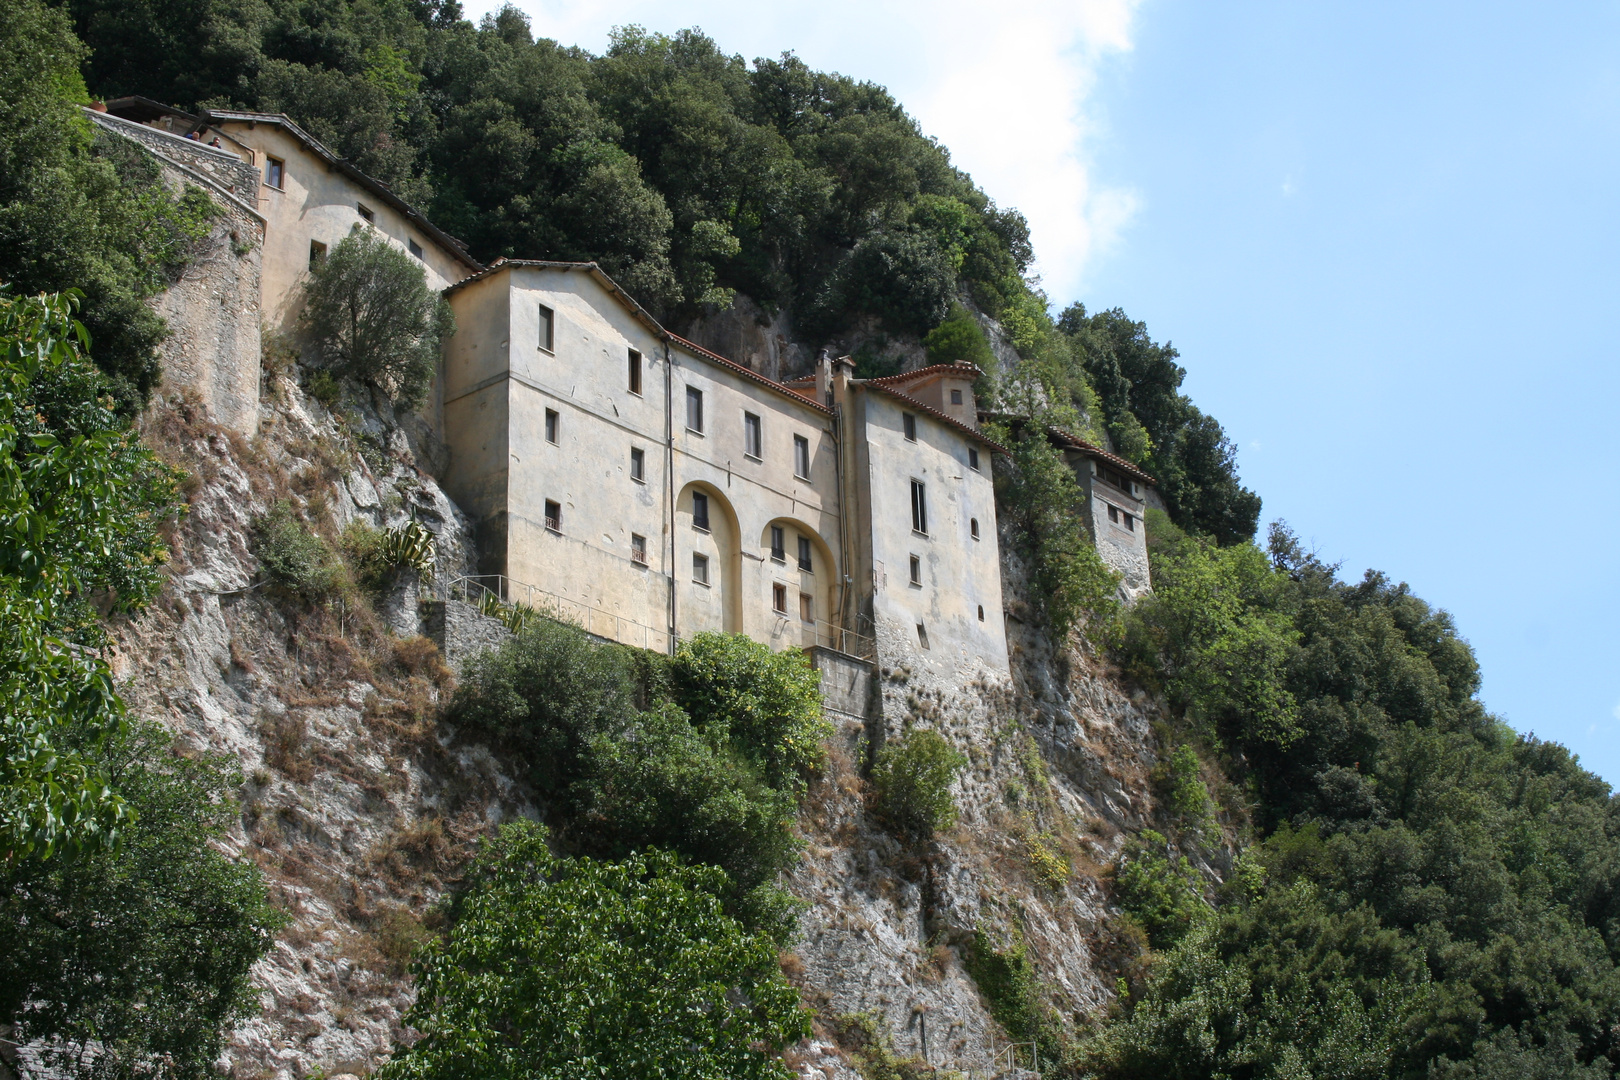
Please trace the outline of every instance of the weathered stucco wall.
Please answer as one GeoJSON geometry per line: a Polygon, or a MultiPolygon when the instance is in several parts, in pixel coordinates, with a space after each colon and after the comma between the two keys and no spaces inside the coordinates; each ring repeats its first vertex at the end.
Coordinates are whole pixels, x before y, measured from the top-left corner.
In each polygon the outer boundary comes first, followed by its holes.
{"type": "Polygon", "coordinates": [[[1149,563],[1146,545],[1146,531],[1143,515],[1146,505],[1143,500],[1097,477],[1089,460],[1070,454],[1082,486],[1088,495],[1089,523],[1096,548],[1104,563],[1122,575],[1120,590],[1126,600],[1132,600],[1151,590],[1149,563]]]}
{"type": "Polygon", "coordinates": [[[251,206],[257,174],[233,154],[105,114],[87,112],[106,132],[137,142],[158,161],[166,187],[178,192],[190,184],[205,190],[222,213],[193,254],[181,277],[152,303],[172,331],[160,348],[164,390],[187,390],[197,395],[217,422],[246,436],[256,433],[259,420],[260,363],[260,297],[265,221],[251,206]]]}

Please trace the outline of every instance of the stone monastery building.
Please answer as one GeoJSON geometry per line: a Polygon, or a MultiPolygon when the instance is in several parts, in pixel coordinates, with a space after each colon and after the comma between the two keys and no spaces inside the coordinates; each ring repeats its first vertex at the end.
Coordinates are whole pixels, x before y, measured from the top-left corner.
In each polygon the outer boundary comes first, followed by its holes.
{"type": "MultiPolygon", "coordinates": [[[[206,186],[259,241],[257,319],[265,330],[294,334],[307,269],[354,229],[373,228],[420,261],[430,286],[444,291],[458,323],[420,422],[448,451],[439,476],[446,491],[478,524],[481,572],[507,598],[554,610],[606,638],[662,651],[703,630],[737,631],[777,648],[809,648],[826,673],[829,658],[926,667],[943,675],[1006,674],[1009,665],[990,459],[1003,450],[980,432],[973,365],[939,365],[886,378],[856,379],[849,358],[818,357],[813,376],[779,383],[669,332],[594,264],[501,259],[487,268],[383,185],[339,158],[283,115],[218,110],[196,117],[141,98],[125,98],[92,115],[103,127],[139,141],[186,180],[206,186]]],[[[1090,494],[1097,546],[1135,595],[1149,584],[1141,517],[1151,478],[1122,459],[1067,435],[1053,432],[1090,494]]],[[[202,393],[222,422],[251,434],[257,425],[258,371],[240,372],[247,326],[236,325],[170,371],[202,393]]]]}

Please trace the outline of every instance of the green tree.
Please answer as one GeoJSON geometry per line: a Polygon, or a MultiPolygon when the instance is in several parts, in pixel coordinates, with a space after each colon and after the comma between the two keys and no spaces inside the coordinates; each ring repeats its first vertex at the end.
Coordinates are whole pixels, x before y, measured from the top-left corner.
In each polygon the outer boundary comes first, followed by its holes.
{"type": "Polygon", "coordinates": [[[0,938],[0,1018],[17,1026],[13,1039],[44,1041],[53,1065],[75,1075],[212,1076],[229,1026],[258,1009],[249,968],[267,952],[285,917],[270,905],[258,869],[250,862],[234,862],[215,849],[236,818],[230,790],[240,782],[221,757],[186,757],[169,752],[170,736],[157,724],[135,722],[86,751],[134,813],[118,846],[82,855],[17,861],[0,868],[0,920],[8,929],[0,938]],[[93,1044],[93,1067],[73,1064],[93,1044]]]}
{"type": "Polygon", "coordinates": [[[454,319],[447,301],[428,288],[423,267],[370,228],[357,228],[309,271],[303,318],[317,341],[320,364],[338,375],[374,385],[389,395],[397,408],[410,409],[421,403],[433,375],[443,340],[454,332],[454,319]]]}
{"type": "Polygon", "coordinates": [[[924,342],[930,364],[971,363],[987,371],[994,371],[995,359],[985,335],[972,315],[959,304],[953,304],[945,319],[927,335],[924,342]]]}
{"type": "Polygon", "coordinates": [[[870,774],[877,814],[903,836],[918,840],[929,840],[938,832],[952,828],[957,820],[957,808],[950,789],[969,761],[937,732],[929,729],[913,728],[901,737],[886,744],[878,753],[870,774]]]}
{"type": "Polygon", "coordinates": [[[73,35],[64,15],[33,0],[23,0],[0,8],[0,106],[8,120],[0,130],[0,280],[25,293],[79,290],[84,298],[80,315],[96,343],[96,361],[113,380],[109,387],[125,410],[137,408],[160,378],[158,346],[169,332],[147,301],[177,280],[197,241],[207,234],[218,211],[200,188],[188,187],[176,197],[163,186],[154,160],[128,141],[97,132],[77,107],[89,99],[77,69],[87,50],[73,35]]]}
{"type": "Polygon", "coordinates": [[[720,896],[729,890],[722,871],[681,865],[674,856],[654,850],[613,863],[551,855],[543,829],[523,823],[506,826],[474,863],[444,941],[430,944],[417,962],[418,998],[407,1018],[424,1036],[378,1073],[384,1080],[585,1076],[788,1078],[779,1055],[785,1046],[810,1033],[808,1018],[778,969],[776,947],[767,936],[749,933],[723,912],[720,896]]]}
{"type": "Polygon", "coordinates": [[[713,738],[729,742],[756,765],[775,787],[802,792],[803,774],[819,765],[824,756],[823,743],[833,732],[822,712],[818,672],[796,651],[777,652],[742,635],[710,632],[697,635],[681,643],[671,667],[671,691],[693,722],[713,738]]]}
{"type": "Polygon", "coordinates": [[[129,813],[93,754],[98,742],[118,730],[125,712],[105,664],[73,646],[99,643],[99,628],[86,615],[86,597],[104,594],[116,610],[133,610],[155,595],[162,581],[159,566],[167,555],[158,528],[177,511],[176,474],[159,463],[112,410],[105,383],[82,351],[88,335],[73,319],[74,297],[9,298],[0,294],[0,703],[0,862],[96,846],[116,838],[129,813]]]}

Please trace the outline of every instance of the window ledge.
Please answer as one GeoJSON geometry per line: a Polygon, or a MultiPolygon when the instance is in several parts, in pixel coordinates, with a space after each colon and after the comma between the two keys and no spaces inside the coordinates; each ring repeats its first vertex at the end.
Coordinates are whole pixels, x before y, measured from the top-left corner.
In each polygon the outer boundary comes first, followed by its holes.
{"type": "Polygon", "coordinates": [[[912,535],[923,538],[929,538],[930,534],[924,531],[913,529],[912,531],[912,535]]]}
{"type": "Polygon", "coordinates": [[[758,463],[763,463],[762,457],[749,453],[745,452],[744,456],[746,460],[752,461],[758,463]]]}
{"type": "Polygon", "coordinates": [[[711,530],[707,527],[695,524],[692,525],[693,530],[707,535],[711,534],[711,530]]]}
{"type": "Polygon", "coordinates": [[[689,427],[685,427],[686,434],[694,435],[700,437],[704,437],[704,433],[702,430],[689,427]]]}
{"type": "Polygon", "coordinates": [[[554,350],[543,346],[537,345],[537,351],[538,351],[549,356],[555,356],[556,354],[554,350]]]}

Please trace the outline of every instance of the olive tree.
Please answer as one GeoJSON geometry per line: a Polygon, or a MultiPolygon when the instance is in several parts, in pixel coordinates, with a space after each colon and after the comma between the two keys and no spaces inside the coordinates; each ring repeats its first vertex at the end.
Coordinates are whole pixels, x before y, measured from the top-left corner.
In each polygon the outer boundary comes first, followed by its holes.
{"type": "Polygon", "coordinates": [[[418,262],[370,228],[357,228],[309,271],[303,320],[315,338],[319,363],[339,377],[348,377],[372,385],[388,394],[397,408],[411,409],[420,404],[431,381],[442,341],[454,331],[454,319],[448,302],[428,287],[425,272],[418,262]]]}

